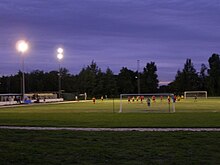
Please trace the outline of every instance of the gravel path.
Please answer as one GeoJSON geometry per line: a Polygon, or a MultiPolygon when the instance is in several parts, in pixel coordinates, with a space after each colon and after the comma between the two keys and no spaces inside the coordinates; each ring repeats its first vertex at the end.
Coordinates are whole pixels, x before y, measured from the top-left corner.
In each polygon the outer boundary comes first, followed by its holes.
{"type": "Polygon", "coordinates": [[[12,126],[0,126],[0,129],[20,130],[57,130],[74,131],[93,131],[97,132],[104,131],[121,132],[133,131],[148,132],[175,132],[179,131],[196,132],[220,132],[220,128],[81,128],[63,127],[30,127],[12,126]]]}

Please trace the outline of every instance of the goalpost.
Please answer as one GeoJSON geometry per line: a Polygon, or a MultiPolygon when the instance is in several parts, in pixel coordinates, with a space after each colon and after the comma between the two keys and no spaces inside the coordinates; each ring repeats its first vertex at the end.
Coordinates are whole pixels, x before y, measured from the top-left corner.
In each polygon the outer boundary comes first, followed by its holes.
{"type": "Polygon", "coordinates": [[[206,98],[207,100],[207,91],[185,91],[184,93],[184,97],[185,99],[190,98],[196,98],[194,97],[201,98],[206,98]]]}
{"type": "Polygon", "coordinates": [[[175,112],[175,98],[174,94],[170,93],[146,93],[144,94],[120,94],[120,108],[119,113],[126,112],[175,112]]]}

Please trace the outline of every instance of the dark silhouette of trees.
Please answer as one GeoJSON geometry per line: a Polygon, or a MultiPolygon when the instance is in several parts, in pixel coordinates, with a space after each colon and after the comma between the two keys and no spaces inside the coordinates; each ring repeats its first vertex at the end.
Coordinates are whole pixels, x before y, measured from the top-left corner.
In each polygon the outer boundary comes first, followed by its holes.
{"type": "Polygon", "coordinates": [[[207,80],[208,72],[207,74],[208,69],[205,64],[202,64],[201,67],[199,75],[199,81],[200,87],[199,85],[199,90],[203,90],[207,91],[208,89],[208,83],[207,85],[208,78],[207,80]]]}
{"type": "Polygon", "coordinates": [[[26,83],[26,90],[24,91],[28,92],[33,91],[31,92],[45,91],[43,90],[47,88],[46,86],[45,79],[45,75],[44,71],[36,70],[34,71],[33,71],[30,73],[25,75],[26,83]]]}
{"type": "Polygon", "coordinates": [[[157,72],[157,68],[154,62],[151,62],[146,64],[146,68],[145,66],[143,72],[141,75],[141,89],[142,93],[154,93],[158,91],[158,82],[159,84],[158,76],[156,72],[157,72]]]}
{"type": "Polygon", "coordinates": [[[81,93],[85,93],[85,92],[90,96],[95,96],[96,92],[97,78],[101,71],[101,69],[99,69],[97,65],[93,60],[92,63],[88,66],[87,67],[82,69],[79,74],[78,80],[79,86],[79,92],[81,93]]]}
{"type": "Polygon", "coordinates": [[[209,66],[210,68],[208,70],[208,74],[209,74],[208,78],[208,82],[209,92],[210,94],[215,96],[220,95],[220,59],[218,54],[211,54],[213,55],[209,58],[208,63],[209,61],[209,66]]]}
{"type": "MultiPolygon", "coordinates": [[[[142,72],[139,73],[140,77],[140,87],[141,93],[171,92],[177,94],[181,94],[185,91],[190,90],[207,90],[209,95],[215,96],[220,95],[220,58],[218,54],[213,54],[208,60],[209,66],[202,64],[199,72],[197,73],[191,60],[192,59],[187,59],[182,70],[178,70],[173,82],[166,86],[159,86],[157,71],[157,65],[153,62],[147,63],[142,72]]],[[[90,99],[92,96],[98,97],[104,96],[106,95],[110,97],[117,96],[122,93],[137,93],[137,72],[131,70],[126,67],[122,67],[118,75],[115,75],[110,68],[107,68],[105,72],[100,69],[94,61],[92,61],[91,64],[86,67],[82,68],[79,74],[73,75],[65,68],[61,68],[61,85],[63,92],[68,93],[73,93],[78,94],[86,92],[90,99]]],[[[39,70],[35,70],[25,74],[26,91],[27,93],[38,92],[58,92],[58,71],[54,71],[46,72],[39,70]]],[[[21,93],[21,86],[22,74],[20,70],[17,74],[8,76],[4,76],[0,77],[0,93],[21,93]]]]}
{"type": "Polygon", "coordinates": [[[100,97],[104,95],[112,96],[117,94],[117,87],[115,77],[113,73],[110,68],[107,68],[106,72],[104,74],[101,70],[93,60],[92,63],[88,66],[85,68],[83,68],[79,74],[78,78],[78,82],[79,92],[81,93],[85,93],[85,92],[91,97],[95,96],[100,97]]]}
{"type": "Polygon", "coordinates": [[[47,73],[45,73],[45,86],[47,88],[43,90],[46,91],[58,91],[58,71],[51,71],[47,73]]]}
{"type": "Polygon", "coordinates": [[[192,59],[187,59],[185,65],[184,63],[184,67],[182,71],[178,70],[176,76],[175,75],[175,80],[170,84],[171,88],[172,90],[173,88],[173,92],[178,93],[183,93],[183,92],[188,90],[191,91],[195,90],[199,90],[200,85],[199,82],[199,77],[197,73],[196,74],[196,69],[195,69],[193,64],[191,60],[192,59]]]}
{"type": "Polygon", "coordinates": [[[117,77],[117,81],[118,93],[138,93],[135,90],[137,85],[136,81],[137,81],[135,77],[136,75],[136,73],[134,71],[130,70],[126,67],[123,67],[120,71],[120,72],[117,77]]]}
{"type": "Polygon", "coordinates": [[[0,79],[0,92],[3,93],[21,93],[21,84],[22,80],[21,77],[22,75],[20,70],[16,75],[4,76],[3,75],[0,79]]]}
{"type": "Polygon", "coordinates": [[[109,68],[108,67],[106,71],[103,75],[103,83],[104,81],[103,88],[104,86],[103,90],[104,89],[101,94],[104,95],[108,95],[106,96],[112,97],[117,95],[117,86],[116,82],[115,77],[111,69],[109,68]]]}

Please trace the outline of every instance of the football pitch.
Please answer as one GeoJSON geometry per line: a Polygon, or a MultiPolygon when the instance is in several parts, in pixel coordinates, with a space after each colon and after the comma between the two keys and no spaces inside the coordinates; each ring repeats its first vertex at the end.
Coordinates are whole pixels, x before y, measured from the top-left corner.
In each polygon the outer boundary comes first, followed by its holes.
{"type": "MultiPolygon", "coordinates": [[[[138,132],[134,131],[130,132],[114,132],[54,131],[44,131],[10,130],[0,129],[0,162],[3,164],[218,164],[220,161],[220,132],[138,132]]],[[[101,100],[97,100],[95,105],[92,101],[82,102],[70,102],[58,104],[41,104],[22,106],[6,107],[0,108],[0,126],[32,126],[55,127],[110,128],[131,128],[135,127],[140,128],[156,127],[163,128],[169,127],[204,128],[220,128],[220,98],[210,98],[208,99],[198,99],[195,103],[193,99],[182,100],[175,104],[176,109],[176,113],[168,113],[168,111],[163,111],[163,108],[158,111],[154,108],[162,105],[159,102],[151,105],[151,109],[144,103],[136,102],[127,104],[127,100],[123,100],[123,113],[119,113],[120,101],[116,99],[101,100]]],[[[165,100],[163,107],[168,108],[165,100]]]]}
{"type": "Polygon", "coordinates": [[[209,99],[198,99],[195,103],[193,99],[182,100],[175,103],[176,113],[168,113],[168,105],[165,100],[162,104],[163,109],[158,111],[155,107],[161,107],[161,102],[159,101],[151,105],[152,109],[149,109],[145,102],[141,103],[140,102],[128,103],[125,99],[123,102],[123,113],[119,113],[120,101],[116,99],[114,100],[110,99],[102,101],[98,99],[94,105],[92,101],[82,102],[84,101],[76,102],[72,102],[49,104],[41,104],[22,106],[8,107],[0,108],[0,125],[29,126],[37,126],[78,127],[149,127],[220,127],[220,98],[213,98],[209,99]]]}

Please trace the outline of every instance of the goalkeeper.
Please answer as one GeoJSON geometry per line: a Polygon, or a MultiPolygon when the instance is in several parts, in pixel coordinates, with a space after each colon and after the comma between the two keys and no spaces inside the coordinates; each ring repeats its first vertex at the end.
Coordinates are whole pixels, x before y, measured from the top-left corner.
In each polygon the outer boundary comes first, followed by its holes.
{"type": "Polygon", "coordinates": [[[148,107],[150,107],[151,102],[150,98],[147,98],[147,101],[146,99],[148,107]]]}

